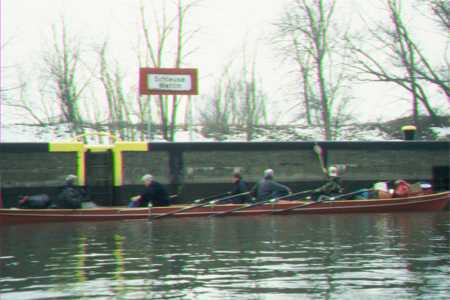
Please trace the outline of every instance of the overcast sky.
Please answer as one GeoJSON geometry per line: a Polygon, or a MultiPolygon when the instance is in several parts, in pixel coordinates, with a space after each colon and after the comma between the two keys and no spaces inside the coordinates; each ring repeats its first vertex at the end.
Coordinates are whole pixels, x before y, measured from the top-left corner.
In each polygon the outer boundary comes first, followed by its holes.
{"type": "MultiPolygon", "coordinates": [[[[118,60],[128,74],[130,88],[137,83],[138,68],[134,50],[139,30],[139,0],[1,0],[1,11],[2,65],[9,68],[2,68],[2,85],[9,84],[16,75],[16,71],[20,68],[29,76],[30,80],[36,79],[39,58],[43,51],[49,46],[51,25],[58,23],[61,16],[65,17],[70,32],[78,36],[85,46],[101,42],[106,38],[110,40],[113,51],[112,55],[118,60]]],[[[280,16],[285,4],[288,0],[206,0],[188,16],[189,26],[200,29],[193,43],[200,48],[190,59],[185,66],[199,68],[200,80],[200,92],[204,94],[211,90],[214,77],[219,74],[232,55],[238,51],[246,41],[250,48],[258,43],[258,69],[269,95],[276,104],[270,107],[272,120],[287,115],[286,113],[292,105],[284,93],[288,76],[267,39],[273,32],[272,24],[280,16]]],[[[361,120],[374,120],[378,118],[396,116],[407,102],[388,103],[390,98],[398,96],[398,91],[376,85],[354,86],[353,93],[357,101],[352,110],[359,115],[361,120]]],[[[382,18],[382,11],[379,5],[367,0],[343,0],[338,2],[340,6],[339,14],[347,16],[344,21],[352,22],[361,26],[360,15],[373,19],[382,18]]],[[[431,41],[437,41],[435,47],[437,55],[442,55],[441,41],[436,40],[431,29],[427,28],[428,24],[420,15],[409,16],[418,26],[420,34],[431,41]]],[[[11,123],[17,115],[7,114],[8,110],[2,108],[3,123],[11,123]]]]}

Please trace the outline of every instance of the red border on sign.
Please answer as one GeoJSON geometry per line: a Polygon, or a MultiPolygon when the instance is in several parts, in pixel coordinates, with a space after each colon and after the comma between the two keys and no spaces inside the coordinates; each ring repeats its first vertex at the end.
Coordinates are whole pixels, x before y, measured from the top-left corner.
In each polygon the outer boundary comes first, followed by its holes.
{"type": "Polygon", "coordinates": [[[142,95],[198,95],[198,84],[197,69],[187,68],[140,68],[139,73],[139,94],[142,95]],[[147,85],[147,74],[157,74],[180,75],[189,75],[191,78],[191,84],[192,82],[191,90],[187,91],[159,90],[150,90],[147,85]]]}

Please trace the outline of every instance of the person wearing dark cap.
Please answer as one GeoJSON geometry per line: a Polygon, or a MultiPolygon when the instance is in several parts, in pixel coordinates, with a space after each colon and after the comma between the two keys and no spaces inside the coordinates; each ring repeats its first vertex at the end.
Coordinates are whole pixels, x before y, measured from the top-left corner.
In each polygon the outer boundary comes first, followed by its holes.
{"type": "Polygon", "coordinates": [[[237,204],[241,204],[249,201],[248,188],[248,186],[246,182],[242,179],[242,175],[237,172],[233,174],[232,178],[233,184],[233,189],[228,193],[231,195],[235,195],[237,196],[232,198],[231,197],[230,202],[237,204]]]}
{"type": "Polygon", "coordinates": [[[264,175],[263,179],[258,182],[251,190],[250,194],[256,198],[256,201],[263,201],[288,195],[292,192],[288,187],[279,183],[274,180],[274,172],[271,168],[264,171],[264,175]]]}
{"type": "Polygon", "coordinates": [[[60,192],[57,196],[54,203],[53,202],[52,208],[64,208],[73,209],[82,208],[82,202],[87,201],[87,195],[86,191],[82,188],[76,185],[77,180],[77,176],[71,174],[66,177],[65,182],[60,192]]]}
{"type": "Polygon", "coordinates": [[[146,173],[142,178],[145,187],[143,191],[140,195],[135,196],[131,198],[131,201],[128,206],[131,207],[148,207],[150,202],[154,206],[170,206],[170,202],[167,190],[162,184],[154,180],[152,175],[146,173]]]}

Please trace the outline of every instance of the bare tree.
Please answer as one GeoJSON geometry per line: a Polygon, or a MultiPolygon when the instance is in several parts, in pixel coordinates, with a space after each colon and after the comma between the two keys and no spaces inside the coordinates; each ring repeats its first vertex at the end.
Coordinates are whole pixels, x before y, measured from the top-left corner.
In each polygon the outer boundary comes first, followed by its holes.
{"type": "Polygon", "coordinates": [[[18,88],[14,89],[14,97],[7,97],[2,99],[2,104],[9,107],[17,108],[24,116],[23,120],[31,120],[32,123],[26,122],[20,125],[35,125],[39,127],[44,127],[57,124],[53,112],[56,107],[47,101],[46,100],[46,95],[42,93],[42,91],[39,92],[39,99],[33,98],[30,95],[30,87],[29,80],[25,79],[25,74],[19,69],[19,82],[22,82],[18,88]]]}
{"type": "MultiPolygon", "coordinates": [[[[401,2],[396,0],[387,0],[385,1],[390,23],[381,21],[375,28],[369,29],[370,35],[375,45],[371,44],[369,49],[363,45],[353,45],[352,48],[355,55],[356,61],[353,67],[361,74],[360,79],[366,81],[388,82],[399,86],[408,92],[411,98],[412,115],[415,125],[418,126],[418,118],[421,104],[429,115],[435,122],[439,122],[436,110],[433,105],[429,92],[430,87],[434,87],[449,97],[449,89],[448,62],[443,63],[443,66],[434,66],[424,53],[421,48],[414,39],[414,37],[404,20],[401,2]],[[388,57],[389,61],[384,61],[380,59],[380,55],[388,57]],[[381,54],[372,49],[382,49],[381,54]]],[[[370,43],[363,43],[367,45],[370,43]]]]}
{"type": "Polygon", "coordinates": [[[338,129],[336,125],[341,124],[346,117],[344,106],[349,102],[340,91],[345,88],[345,82],[348,78],[343,67],[339,62],[345,59],[338,50],[343,46],[339,44],[343,34],[339,32],[333,21],[335,9],[335,1],[319,0],[292,0],[284,14],[275,25],[277,29],[275,41],[277,46],[290,60],[295,62],[296,66],[303,105],[306,116],[306,120],[309,125],[313,125],[315,112],[319,114],[319,124],[323,129],[325,139],[330,140],[335,137],[338,129]]]}
{"type": "Polygon", "coordinates": [[[307,125],[312,126],[313,124],[313,108],[317,102],[317,98],[314,92],[312,75],[313,70],[312,66],[312,58],[309,51],[303,51],[307,49],[302,49],[297,37],[293,31],[292,34],[292,49],[288,49],[294,53],[294,60],[297,65],[298,69],[299,78],[302,85],[301,89],[303,96],[303,102],[304,110],[306,118],[307,125]]]}
{"type": "Polygon", "coordinates": [[[267,96],[262,87],[257,75],[256,54],[249,59],[244,48],[243,49],[240,63],[236,63],[233,58],[225,67],[221,75],[217,80],[215,85],[213,94],[207,97],[207,106],[201,113],[202,123],[205,129],[215,135],[217,139],[222,139],[224,135],[229,134],[232,126],[240,129],[244,131],[246,135],[246,140],[250,141],[254,139],[255,129],[259,126],[266,123],[267,118],[266,111],[266,102],[267,96]],[[238,64],[236,69],[233,63],[238,64]]]}
{"type": "Polygon", "coordinates": [[[288,29],[286,24],[291,23],[292,15],[286,12],[281,21],[276,24],[276,32],[272,38],[273,44],[281,59],[283,64],[289,66],[289,72],[293,78],[293,96],[296,100],[295,104],[291,109],[295,108],[300,110],[296,117],[305,118],[307,126],[312,126],[316,125],[315,120],[317,120],[317,111],[320,110],[320,105],[318,105],[318,98],[315,93],[314,84],[315,84],[313,58],[309,49],[310,45],[302,42],[302,36],[295,30],[288,29]]]}
{"type": "Polygon", "coordinates": [[[108,121],[110,133],[114,135],[118,135],[121,139],[130,138],[132,134],[127,128],[131,124],[130,111],[131,107],[127,101],[123,85],[124,85],[124,76],[118,67],[118,63],[109,63],[107,52],[107,42],[104,42],[97,51],[100,63],[99,79],[103,87],[107,103],[108,113],[108,121]],[[110,66],[112,65],[116,66],[113,70],[110,66]]]}
{"type": "Polygon", "coordinates": [[[206,133],[216,135],[216,139],[222,139],[225,135],[230,133],[230,127],[232,122],[233,106],[235,102],[236,94],[236,90],[235,85],[232,79],[230,67],[231,67],[231,63],[225,64],[225,66],[220,76],[216,80],[212,94],[205,97],[206,105],[200,112],[200,121],[206,133]]]}
{"type": "Polygon", "coordinates": [[[85,89],[90,82],[90,78],[81,83],[79,79],[79,72],[81,65],[81,46],[73,37],[69,35],[67,25],[62,17],[59,29],[54,25],[52,29],[53,37],[51,48],[44,54],[43,59],[42,75],[46,84],[45,91],[58,103],[61,114],[60,119],[61,123],[68,123],[72,132],[76,135],[83,133],[83,129],[82,124],[83,122],[79,107],[80,100],[85,89]]]}
{"type": "Polygon", "coordinates": [[[244,60],[240,76],[236,82],[237,88],[237,95],[236,100],[238,101],[237,105],[239,109],[233,113],[239,116],[238,121],[245,129],[247,141],[251,141],[254,137],[255,128],[259,125],[267,120],[266,109],[265,105],[267,96],[260,86],[257,76],[256,65],[256,56],[253,56],[252,61],[248,63],[244,52],[244,60]]]}
{"type": "Polygon", "coordinates": [[[421,2],[425,2],[429,7],[432,11],[433,17],[438,26],[447,34],[450,27],[449,19],[450,15],[450,8],[449,4],[447,0],[420,0],[421,2]]]}
{"type": "MultiPolygon", "coordinates": [[[[20,65],[7,65],[1,64],[2,79],[2,83],[0,87],[0,106],[14,108],[16,114],[25,116],[20,120],[31,118],[33,125],[44,127],[51,122],[51,116],[49,107],[47,102],[43,101],[43,97],[40,98],[41,101],[30,101],[29,90],[30,92],[30,81],[20,65]],[[17,79],[14,83],[9,72],[11,70],[17,70],[17,79]]],[[[4,42],[1,46],[1,51],[3,52],[11,41],[11,40],[4,42]]]]}
{"type": "MultiPolygon", "coordinates": [[[[0,104],[7,104],[7,101],[11,92],[22,88],[25,85],[22,83],[20,83],[14,86],[5,85],[5,78],[8,70],[12,68],[12,66],[8,65],[4,65],[3,62],[0,62],[0,68],[2,75],[2,79],[3,79],[0,86],[0,104]]],[[[2,43],[0,47],[1,52],[4,53],[5,50],[8,45],[11,41],[11,39],[7,41],[2,41],[2,43]]]]}

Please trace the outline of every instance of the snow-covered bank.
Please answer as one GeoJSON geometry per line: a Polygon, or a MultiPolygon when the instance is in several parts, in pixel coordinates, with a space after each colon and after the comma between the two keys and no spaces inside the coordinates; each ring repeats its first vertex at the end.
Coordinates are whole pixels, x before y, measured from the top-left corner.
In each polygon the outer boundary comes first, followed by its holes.
{"type": "MultiPolygon", "coordinates": [[[[74,140],[66,126],[56,126],[42,127],[22,125],[4,125],[1,129],[0,142],[39,142],[62,141],[74,140]]],[[[255,129],[253,136],[252,141],[304,141],[323,140],[323,136],[320,128],[315,128],[298,125],[285,125],[283,126],[266,126],[255,129]]],[[[237,141],[246,141],[246,132],[236,127],[231,127],[227,133],[221,133],[213,132],[201,126],[194,126],[189,130],[178,129],[176,135],[176,141],[181,142],[203,142],[222,141],[226,142],[237,141]]],[[[335,140],[340,141],[369,141],[398,140],[400,130],[394,135],[380,129],[381,126],[355,124],[346,126],[342,128],[335,140]]],[[[436,140],[449,140],[450,134],[450,127],[430,127],[436,140]]],[[[99,143],[98,137],[95,134],[87,136],[90,143],[99,143]]],[[[155,134],[150,141],[164,141],[160,135],[155,134]]],[[[137,134],[134,139],[126,139],[135,141],[142,140],[149,141],[148,137],[143,139],[137,134]]],[[[93,132],[91,129],[86,132],[93,132]]]]}

